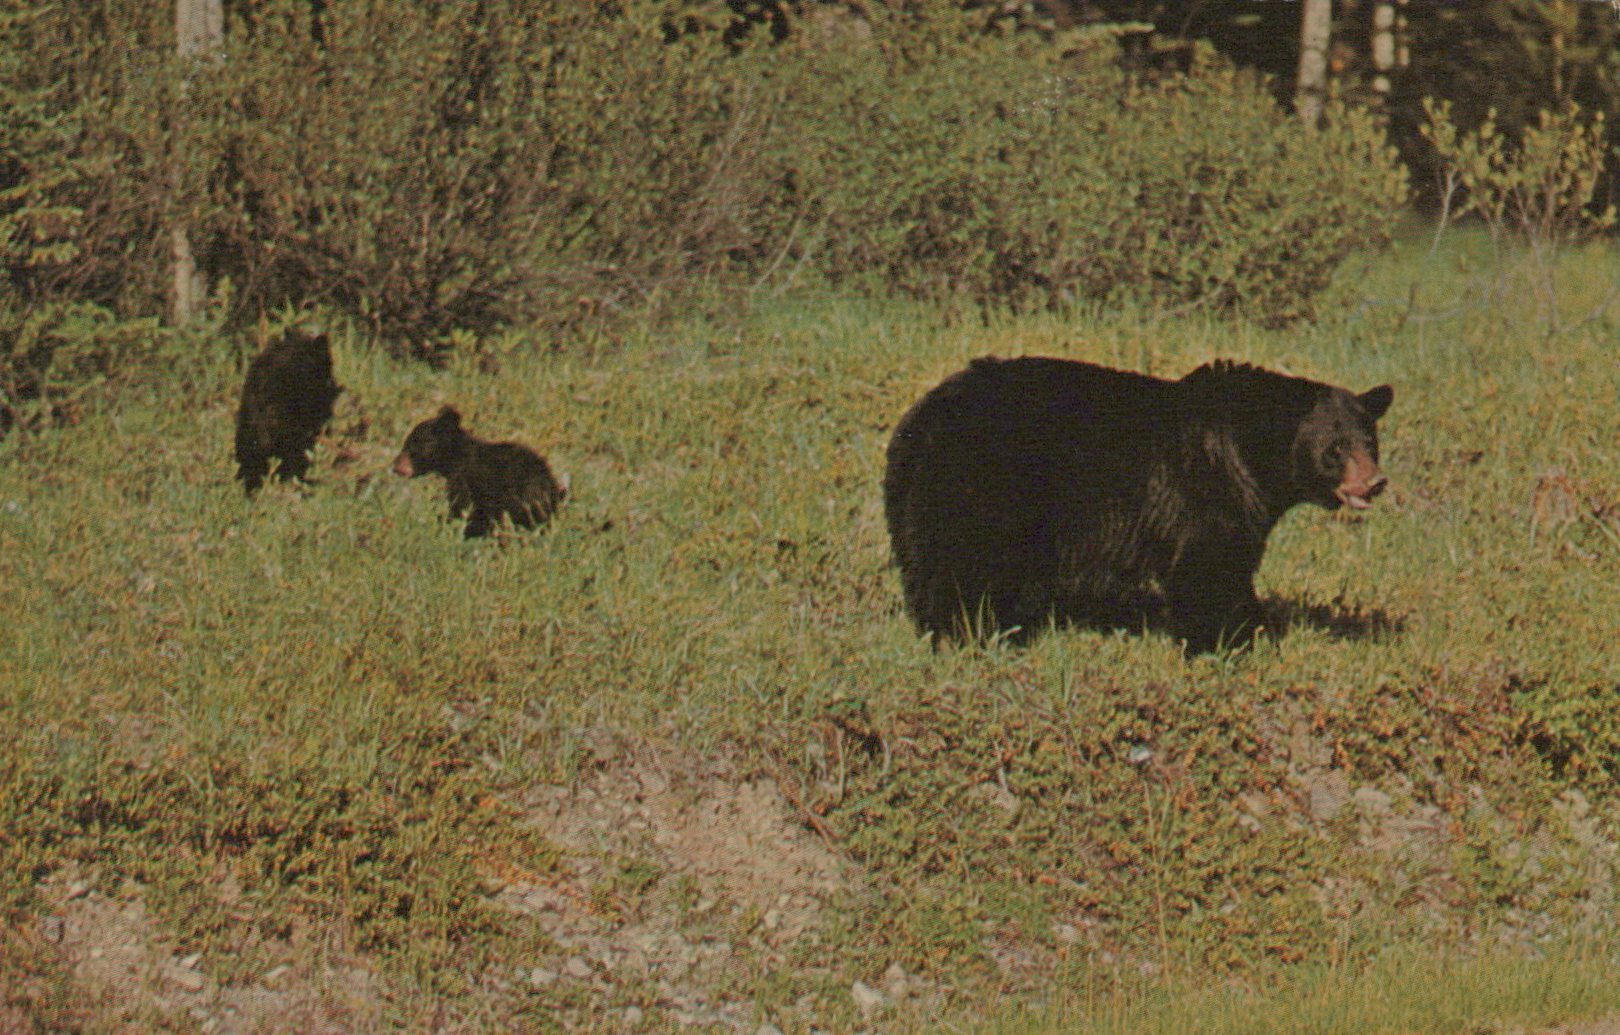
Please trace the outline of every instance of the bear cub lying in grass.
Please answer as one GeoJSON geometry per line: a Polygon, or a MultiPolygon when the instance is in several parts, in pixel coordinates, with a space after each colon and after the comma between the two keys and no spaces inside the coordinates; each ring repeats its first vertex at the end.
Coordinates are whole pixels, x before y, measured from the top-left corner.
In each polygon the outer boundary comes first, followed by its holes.
{"type": "Polygon", "coordinates": [[[246,374],[236,423],[235,448],[239,479],[251,496],[269,475],[271,458],[278,460],[277,477],[282,480],[303,479],[310,465],[309,454],[323,426],[331,419],[334,401],[342,390],[332,377],[332,359],[327,335],[291,329],[253,358],[246,374]]]}
{"type": "Polygon", "coordinates": [[[452,518],[468,517],[465,538],[484,537],[504,516],[519,528],[533,528],[548,520],[566,494],[543,458],[525,446],[510,442],[494,443],[479,439],[464,431],[458,411],[446,405],[437,416],[418,424],[408,435],[392,469],[405,478],[437,473],[445,477],[452,518]]]}
{"type": "Polygon", "coordinates": [[[1049,620],[1101,627],[1140,626],[1145,617],[1160,617],[1191,655],[1250,637],[1263,620],[1253,583],[1270,530],[1297,503],[1366,509],[1388,480],[1379,470],[1376,422],[1390,407],[1394,393],[1386,384],[1361,393],[1231,362],[1208,363],[1175,382],[1060,358],[980,359],[931,390],[900,420],[889,446],[883,490],[886,516],[907,610],[921,632],[959,640],[1007,630],[1026,637],[1049,620]]]}

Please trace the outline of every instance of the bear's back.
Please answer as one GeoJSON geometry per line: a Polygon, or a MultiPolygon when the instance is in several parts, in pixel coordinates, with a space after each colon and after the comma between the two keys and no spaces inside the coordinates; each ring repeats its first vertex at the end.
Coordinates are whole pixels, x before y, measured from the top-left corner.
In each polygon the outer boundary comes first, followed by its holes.
{"type": "Polygon", "coordinates": [[[244,383],[242,419],[264,422],[283,421],[293,424],[287,430],[297,435],[314,434],[330,415],[339,390],[332,376],[331,357],[324,340],[287,338],[258,353],[250,363],[244,383]]]}
{"type": "Polygon", "coordinates": [[[1078,361],[1041,357],[1005,359],[980,358],[927,393],[899,422],[889,448],[890,480],[904,481],[918,465],[973,469],[995,481],[1049,480],[1064,474],[1090,482],[1135,470],[1146,456],[1167,447],[1169,429],[1181,426],[1184,393],[1176,382],[1078,361]]]}
{"type": "Polygon", "coordinates": [[[546,514],[559,501],[563,493],[546,460],[532,449],[519,443],[475,441],[467,455],[461,476],[477,503],[501,509],[519,506],[536,506],[546,514]]]}

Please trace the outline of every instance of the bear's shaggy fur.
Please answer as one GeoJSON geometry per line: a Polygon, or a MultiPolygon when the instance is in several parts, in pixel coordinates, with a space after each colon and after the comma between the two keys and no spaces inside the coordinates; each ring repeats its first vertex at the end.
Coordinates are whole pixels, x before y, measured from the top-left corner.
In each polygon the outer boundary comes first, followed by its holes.
{"type": "Polygon", "coordinates": [[[566,489],[557,482],[545,460],[534,451],[517,443],[494,443],[478,439],[463,429],[459,412],[446,405],[438,415],[417,425],[409,434],[394,464],[394,472],[407,478],[436,473],[445,476],[452,519],[468,516],[465,538],[484,537],[503,516],[520,528],[531,528],[546,522],[566,495],[566,489]]]}
{"type": "Polygon", "coordinates": [[[1141,624],[1161,598],[1167,627],[1194,654],[1249,636],[1262,620],[1252,583],[1270,531],[1286,510],[1300,503],[1366,508],[1383,487],[1375,423],[1392,403],[1393,391],[1384,385],[1359,395],[1321,383],[1223,361],[1202,366],[1175,382],[1075,361],[1034,358],[979,359],[926,394],[899,422],[888,449],[884,489],[886,516],[908,612],[920,631],[955,640],[1013,629],[1026,636],[1049,620],[1101,626],[1141,624]]]}
{"type": "Polygon", "coordinates": [[[310,464],[309,454],[323,426],[331,419],[334,401],[342,390],[333,379],[330,347],[326,334],[310,334],[293,328],[251,360],[244,383],[236,422],[235,455],[238,465],[237,477],[251,496],[269,475],[271,458],[279,460],[277,475],[281,480],[303,479],[310,464]]]}

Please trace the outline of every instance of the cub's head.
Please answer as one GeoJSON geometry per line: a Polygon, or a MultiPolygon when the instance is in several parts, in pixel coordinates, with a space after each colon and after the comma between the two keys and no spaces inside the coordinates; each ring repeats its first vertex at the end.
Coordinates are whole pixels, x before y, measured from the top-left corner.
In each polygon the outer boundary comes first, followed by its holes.
{"type": "Polygon", "coordinates": [[[467,437],[462,427],[459,412],[446,405],[435,417],[420,423],[408,434],[401,451],[393,465],[394,473],[407,477],[417,477],[425,474],[446,472],[465,449],[467,437]]]}
{"type": "Polygon", "coordinates": [[[1291,451],[1290,466],[1301,497],[1332,510],[1344,505],[1358,510],[1367,508],[1388,482],[1378,466],[1379,453],[1376,422],[1390,408],[1394,390],[1386,384],[1357,395],[1340,388],[1330,388],[1319,400],[1298,427],[1291,451]]]}

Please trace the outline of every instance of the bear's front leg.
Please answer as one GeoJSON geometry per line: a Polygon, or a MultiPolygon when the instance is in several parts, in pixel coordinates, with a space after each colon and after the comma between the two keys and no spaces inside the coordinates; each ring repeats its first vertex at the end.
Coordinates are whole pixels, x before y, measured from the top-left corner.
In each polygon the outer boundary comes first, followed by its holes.
{"type": "Polygon", "coordinates": [[[1184,641],[1187,656],[1249,643],[1262,623],[1263,613],[1253,587],[1253,576],[1258,566],[1260,549],[1247,548],[1228,542],[1216,548],[1189,553],[1165,581],[1164,586],[1172,634],[1184,641]]]}

